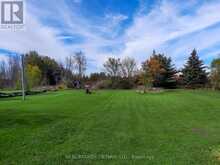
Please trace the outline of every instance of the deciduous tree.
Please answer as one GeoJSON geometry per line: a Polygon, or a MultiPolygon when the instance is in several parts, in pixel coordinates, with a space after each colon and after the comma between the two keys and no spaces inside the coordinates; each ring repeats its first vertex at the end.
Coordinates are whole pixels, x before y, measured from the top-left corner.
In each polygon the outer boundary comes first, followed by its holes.
{"type": "Polygon", "coordinates": [[[218,59],[214,59],[212,62],[211,67],[211,77],[210,75],[211,80],[211,84],[213,89],[220,89],[220,58],[216,58],[218,59]]]}
{"type": "Polygon", "coordinates": [[[38,66],[34,66],[29,64],[26,66],[26,73],[28,84],[28,88],[30,89],[39,85],[40,85],[41,77],[41,71],[38,66]]]}
{"type": "Polygon", "coordinates": [[[158,87],[170,88],[174,88],[176,85],[175,75],[176,71],[171,59],[161,54],[156,54],[156,52],[154,50],[152,57],[151,55],[150,59],[143,63],[142,67],[144,71],[144,74],[146,78],[146,82],[150,83],[151,82],[153,86],[158,87]]]}
{"type": "Polygon", "coordinates": [[[25,65],[27,66],[28,64],[33,66],[37,66],[40,70],[42,75],[41,74],[41,79],[42,85],[56,85],[60,82],[61,78],[61,71],[62,69],[58,63],[53,59],[47,56],[43,56],[39,55],[36,51],[30,51],[30,52],[26,54],[25,59],[25,65]]]}
{"type": "Polygon", "coordinates": [[[124,57],[126,58],[122,59],[121,66],[123,77],[128,78],[132,78],[130,77],[134,76],[135,72],[137,68],[137,65],[135,59],[130,57],[124,57]]]}
{"type": "Polygon", "coordinates": [[[82,78],[84,75],[86,70],[87,62],[86,57],[83,52],[79,51],[81,52],[76,52],[73,58],[75,67],[78,73],[79,79],[83,79],[82,78]]]}
{"type": "Polygon", "coordinates": [[[109,76],[114,78],[120,76],[120,70],[121,64],[120,59],[110,58],[108,58],[108,59],[104,64],[105,71],[109,76]]]}
{"type": "Polygon", "coordinates": [[[120,59],[112,58],[108,58],[108,59],[104,64],[105,71],[107,74],[111,79],[112,83],[112,86],[114,89],[117,85],[118,79],[121,73],[120,71],[121,65],[120,59]]]}

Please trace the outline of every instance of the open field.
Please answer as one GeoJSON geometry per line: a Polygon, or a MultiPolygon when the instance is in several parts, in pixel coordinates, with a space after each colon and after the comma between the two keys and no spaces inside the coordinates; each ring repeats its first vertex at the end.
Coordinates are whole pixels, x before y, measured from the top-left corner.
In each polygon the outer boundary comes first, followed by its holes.
{"type": "Polygon", "coordinates": [[[65,91],[33,96],[29,96],[27,101],[22,103],[19,98],[4,99],[0,100],[0,164],[4,165],[13,164],[45,164],[51,165],[62,164],[92,164],[97,165],[110,164],[114,165],[121,164],[160,164],[217,164],[217,157],[220,158],[220,129],[220,93],[216,92],[198,91],[185,91],[179,90],[161,93],[141,95],[132,91],[100,91],[92,95],[85,95],[83,91],[65,91]]]}

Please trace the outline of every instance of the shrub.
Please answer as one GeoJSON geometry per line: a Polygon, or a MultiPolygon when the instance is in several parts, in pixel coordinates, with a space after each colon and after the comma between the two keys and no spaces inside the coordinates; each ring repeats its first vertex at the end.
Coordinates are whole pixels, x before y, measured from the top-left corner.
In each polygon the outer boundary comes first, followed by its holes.
{"type": "Polygon", "coordinates": [[[112,81],[110,80],[104,80],[97,82],[95,86],[96,89],[107,89],[111,88],[112,81]]]}
{"type": "Polygon", "coordinates": [[[116,85],[116,88],[123,89],[130,89],[134,88],[134,82],[131,80],[127,78],[121,78],[116,85]]]}
{"type": "Polygon", "coordinates": [[[59,89],[57,90],[62,90],[67,89],[67,86],[63,83],[61,84],[59,84],[57,88],[59,89]]]}

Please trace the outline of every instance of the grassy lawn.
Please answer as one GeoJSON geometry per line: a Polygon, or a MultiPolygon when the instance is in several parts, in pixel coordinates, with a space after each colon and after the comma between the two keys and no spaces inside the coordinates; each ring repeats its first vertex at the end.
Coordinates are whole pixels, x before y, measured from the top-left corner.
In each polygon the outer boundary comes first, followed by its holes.
{"type": "Polygon", "coordinates": [[[220,93],[203,91],[186,91],[178,90],[168,92],[153,94],[139,94],[132,91],[100,91],[92,95],[85,95],[83,91],[66,91],[33,96],[29,96],[26,102],[22,103],[19,98],[4,99],[0,100],[0,164],[4,165],[21,164],[33,165],[80,164],[85,165],[87,164],[102,165],[106,164],[119,165],[167,164],[194,164],[198,165],[217,164],[218,149],[220,152],[220,93]]]}

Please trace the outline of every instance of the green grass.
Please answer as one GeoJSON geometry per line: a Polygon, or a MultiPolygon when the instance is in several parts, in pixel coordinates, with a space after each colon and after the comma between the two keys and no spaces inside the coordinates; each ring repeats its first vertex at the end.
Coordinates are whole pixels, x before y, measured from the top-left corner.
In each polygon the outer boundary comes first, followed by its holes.
{"type": "Polygon", "coordinates": [[[85,95],[83,91],[66,91],[28,97],[27,101],[21,102],[19,98],[4,99],[0,100],[0,164],[3,165],[23,164],[32,165],[80,164],[85,165],[89,164],[100,165],[108,164],[117,165],[131,165],[156,164],[160,165],[181,164],[194,164],[198,165],[217,164],[218,162],[212,153],[220,149],[220,93],[216,92],[200,91],[186,91],[179,90],[153,94],[139,94],[132,91],[100,91],[91,95],[85,95]]]}

